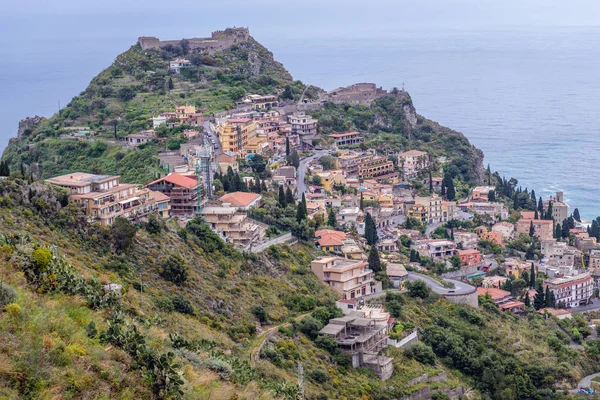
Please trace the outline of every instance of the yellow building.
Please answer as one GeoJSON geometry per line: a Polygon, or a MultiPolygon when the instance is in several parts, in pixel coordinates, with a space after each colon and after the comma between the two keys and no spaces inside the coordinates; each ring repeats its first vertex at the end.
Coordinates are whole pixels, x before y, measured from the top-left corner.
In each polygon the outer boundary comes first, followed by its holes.
{"type": "Polygon", "coordinates": [[[261,155],[265,153],[269,146],[268,143],[267,137],[263,136],[258,136],[248,140],[248,145],[244,146],[243,151],[245,155],[253,154],[257,154],[261,155]]]}
{"type": "Polygon", "coordinates": [[[230,119],[224,124],[218,126],[216,131],[221,143],[223,152],[233,152],[242,157],[244,154],[244,149],[252,139],[256,138],[256,124],[251,118],[240,118],[238,119],[230,119]]]}
{"type": "Polygon", "coordinates": [[[380,207],[388,208],[392,208],[393,206],[393,196],[390,194],[384,194],[380,196],[378,200],[380,207]]]}
{"type": "Polygon", "coordinates": [[[321,178],[321,185],[325,190],[330,192],[333,191],[334,186],[346,185],[346,178],[342,173],[338,172],[329,171],[321,173],[316,174],[321,178]]]}
{"type": "Polygon", "coordinates": [[[418,204],[414,204],[416,205],[412,205],[407,211],[406,214],[408,218],[413,218],[421,222],[426,223],[427,223],[427,218],[428,214],[427,210],[424,205],[418,204]]]}

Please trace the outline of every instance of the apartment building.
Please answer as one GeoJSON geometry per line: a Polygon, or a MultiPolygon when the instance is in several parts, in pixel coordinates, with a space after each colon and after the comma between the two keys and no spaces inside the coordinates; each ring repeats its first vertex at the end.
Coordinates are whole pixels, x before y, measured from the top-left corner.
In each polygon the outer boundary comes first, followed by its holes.
{"type": "Polygon", "coordinates": [[[250,94],[245,97],[243,101],[236,104],[239,106],[243,106],[245,107],[249,106],[256,110],[263,110],[274,107],[278,107],[277,97],[273,95],[262,95],[250,94]]]}
{"type": "Polygon", "coordinates": [[[446,259],[452,257],[455,253],[456,249],[456,245],[454,241],[442,239],[423,239],[414,241],[410,248],[418,251],[421,256],[426,256],[431,258],[436,261],[442,259],[446,259]]]}
{"type": "Polygon", "coordinates": [[[489,194],[490,192],[495,190],[495,188],[490,186],[478,186],[473,189],[472,194],[472,200],[490,201],[489,200],[489,194]]]}
{"type": "Polygon", "coordinates": [[[405,180],[410,180],[416,178],[420,172],[429,168],[431,164],[428,154],[426,152],[415,150],[410,150],[397,155],[399,167],[403,170],[405,180]]]}
{"type": "Polygon", "coordinates": [[[569,206],[564,202],[563,195],[563,191],[557,191],[556,196],[552,196],[547,200],[543,201],[543,209],[546,213],[551,203],[552,205],[552,216],[555,222],[558,223],[563,224],[563,221],[569,217],[569,206]]]}
{"type": "Polygon", "coordinates": [[[368,268],[368,263],[361,260],[352,260],[336,257],[323,257],[313,261],[311,264],[311,269],[316,276],[323,282],[341,295],[342,299],[352,299],[372,294],[381,290],[381,283],[374,280],[374,272],[368,268]]]}
{"type": "Polygon", "coordinates": [[[514,234],[515,230],[515,225],[508,222],[499,222],[492,226],[491,230],[493,231],[491,232],[496,232],[502,235],[503,240],[510,240],[514,234]]]}
{"type": "Polygon", "coordinates": [[[237,207],[227,203],[223,203],[222,206],[213,206],[203,207],[201,214],[204,219],[216,233],[222,236],[225,240],[243,248],[247,248],[263,239],[266,232],[266,228],[248,218],[246,212],[241,210],[237,207]]]}
{"type": "Polygon", "coordinates": [[[154,130],[143,130],[138,133],[132,134],[125,137],[125,140],[129,146],[136,147],[142,144],[153,141],[156,137],[156,134],[154,130]]]}
{"type": "Polygon", "coordinates": [[[257,136],[256,131],[256,124],[251,118],[234,118],[226,121],[224,124],[217,126],[216,131],[218,137],[221,143],[223,152],[233,152],[239,157],[245,156],[245,149],[249,142],[257,136]]]}
{"type": "Polygon", "coordinates": [[[288,116],[288,121],[291,125],[291,130],[293,135],[299,135],[301,139],[308,139],[314,137],[317,133],[317,120],[303,112],[299,112],[288,116]]]}
{"type": "Polygon", "coordinates": [[[488,288],[479,287],[477,290],[477,295],[481,297],[489,296],[499,308],[502,311],[510,311],[514,313],[520,313],[525,311],[525,304],[519,301],[515,300],[512,296],[510,292],[501,289],[495,288],[488,288]]]}
{"type": "Polygon", "coordinates": [[[584,273],[573,276],[550,279],[544,282],[544,287],[549,289],[554,295],[557,305],[567,307],[569,308],[587,304],[593,295],[593,279],[589,273],[584,273]]]}
{"type": "Polygon", "coordinates": [[[169,64],[169,70],[174,72],[176,73],[180,73],[181,69],[184,68],[190,67],[192,65],[190,61],[188,59],[182,58],[177,58],[175,59],[170,61],[169,64]]]}
{"type": "Polygon", "coordinates": [[[119,183],[120,176],[98,175],[80,172],[70,173],[45,180],[50,184],[67,189],[70,201],[83,207],[90,221],[97,221],[102,225],[110,225],[119,217],[131,220],[144,217],[153,214],[167,218],[170,214],[170,199],[148,189],[137,189],[137,185],[133,184],[119,183]]]}
{"type": "Polygon", "coordinates": [[[542,255],[552,263],[560,267],[574,267],[576,259],[581,259],[580,254],[578,257],[578,250],[569,246],[567,242],[559,242],[555,239],[541,240],[541,249],[542,255]]]}
{"type": "Polygon", "coordinates": [[[357,171],[359,179],[384,178],[397,176],[394,171],[394,166],[393,162],[385,157],[372,155],[369,157],[358,161],[357,166],[357,171]]]}
{"type": "Polygon", "coordinates": [[[198,210],[198,187],[199,183],[193,178],[175,172],[169,174],[146,185],[148,189],[159,192],[170,198],[172,215],[177,216],[186,216],[190,217],[196,215],[198,210]]]}
{"type": "Polygon", "coordinates": [[[337,133],[329,135],[329,137],[335,140],[336,147],[347,146],[352,145],[356,145],[364,142],[364,137],[362,137],[358,131],[354,131],[347,132],[337,133]]]}
{"type": "Polygon", "coordinates": [[[591,250],[589,256],[589,268],[599,268],[600,266],[600,250],[591,250]]]}
{"type": "Polygon", "coordinates": [[[415,197],[415,205],[422,205],[425,209],[427,214],[425,222],[430,224],[442,222],[443,217],[443,213],[442,198],[435,194],[430,197],[415,197]]]}
{"type": "Polygon", "coordinates": [[[463,249],[475,249],[478,244],[479,238],[477,234],[471,232],[459,231],[454,231],[454,239],[457,244],[463,249]]]}
{"type": "Polygon", "coordinates": [[[442,218],[441,222],[446,223],[453,220],[458,220],[460,216],[460,210],[458,207],[456,202],[452,202],[442,201],[442,218]]]}
{"type": "Polygon", "coordinates": [[[464,250],[456,249],[456,255],[458,255],[461,261],[461,266],[466,267],[478,264],[482,262],[482,257],[481,253],[477,250],[473,249],[468,249],[464,250]]]}
{"type": "Polygon", "coordinates": [[[197,109],[193,106],[177,106],[174,112],[166,112],[162,113],[157,117],[152,118],[153,124],[153,128],[155,129],[164,124],[169,127],[173,127],[181,125],[187,125],[196,127],[203,126],[204,118],[202,111],[206,109],[197,109]]]}
{"type": "Polygon", "coordinates": [[[478,202],[469,203],[469,207],[473,213],[487,215],[491,217],[496,220],[501,219],[507,219],[509,216],[509,212],[507,207],[501,203],[495,202],[478,201],[478,202]]]}
{"type": "Polygon", "coordinates": [[[534,236],[543,241],[548,240],[553,238],[554,229],[552,220],[534,220],[525,218],[521,218],[516,224],[516,228],[517,234],[529,234],[531,225],[533,222],[534,232],[534,236]]]}

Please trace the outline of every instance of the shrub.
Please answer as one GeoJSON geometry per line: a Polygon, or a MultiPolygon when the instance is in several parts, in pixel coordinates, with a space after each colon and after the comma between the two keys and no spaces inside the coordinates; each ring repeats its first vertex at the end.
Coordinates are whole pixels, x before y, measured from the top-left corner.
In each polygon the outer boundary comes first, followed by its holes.
{"type": "Polygon", "coordinates": [[[252,312],[254,315],[259,321],[262,324],[266,322],[268,318],[267,313],[264,307],[260,305],[254,305],[256,306],[252,307],[252,312]]]}
{"type": "Polygon", "coordinates": [[[174,310],[183,314],[192,315],[195,313],[194,309],[192,305],[189,300],[179,293],[178,295],[173,296],[171,299],[173,306],[174,310]]]}
{"type": "Polygon", "coordinates": [[[110,230],[113,241],[117,250],[125,250],[130,247],[136,234],[136,230],[134,226],[126,219],[119,217],[117,217],[110,230]]]}
{"type": "Polygon", "coordinates": [[[305,316],[300,322],[299,328],[301,332],[313,340],[317,337],[319,332],[323,325],[317,320],[311,316],[305,316]]]}
{"type": "Polygon", "coordinates": [[[1,308],[15,301],[17,297],[17,294],[14,288],[4,283],[0,282],[0,308],[1,308]]]}
{"type": "Polygon", "coordinates": [[[16,318],[20,316],[22,311],[20,306],[18,304],[12,303],[10,304],[9,304],[5,307],[5,311],[11,316],[14,318],[16,318]]]}
{"type": "Polygon", "coordinates": [[[181,256],[177,255],[171,255],[163,262],[161,270],[161,276],[167,280],[173,283],[178,284],[182,284],[187,280],[188,276],[188,268],[185,262],[181,256]]]}
{"type": "Polygon", "coordinates": [[[313,381],[317,383],[322,384],[328,381],[330,379],[329,378],[328,374],[324,371],[320,369],[315,370],[311,371],[308,374],[308,378],[313,381]]]}
{"type": "Polygon", "coordinates": [[[315,339],[315,343],[318,347],[327,351],[332,354],[336,353],[338,350],[338,344],[335,338],[325,335],[320,335],[315,339]]]}
{"type": "Polygon", "coordinates": [[[155,297],[154,300],[155,305],[162,311],[168,312],[172,312],[176,310],[175,309],[173,303],[170,298],[163,296],[159,296],[161,297],[155,297]]]}
{"type": "Polygon", "coordinates": [[[52,260],[52,253],[49,249],[40,247],[36,249],[32,252],[32,256],[37,274],[43,272],[47,269],[50,264],[52,260]]]}
{"type": "Polygon", "coordinates": [[[418,361],[423,364],[430,365],[434,365],[436,358],[435,354],[430,346],[422,342],[418,342],[413,346],[406,351],[406,355],[418,361]]]}
{"type": "Polygon", "coordinates": [[[408,282],[406,285],[408,292],[409,296],[414,298],[418,297],[424,299],[426,299],[429,295],[429,290],[425,282],[421,280],[417,280],[413,282],[408,282]]]}
{"type": "Polygon", "coordinates": [[[294,295],[289,297],[285,301],[285,306],[289,309],[293,311],[297,311],[299,312],[312,310],[316,307],[317,303],[316,299],[314,297],[306,295],[294,295]]]}

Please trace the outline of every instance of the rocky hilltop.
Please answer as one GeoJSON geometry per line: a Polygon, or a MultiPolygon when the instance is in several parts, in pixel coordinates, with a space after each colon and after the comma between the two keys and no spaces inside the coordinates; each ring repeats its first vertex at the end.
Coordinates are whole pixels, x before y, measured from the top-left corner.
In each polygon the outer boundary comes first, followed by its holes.
{"type": "Polygon", "coordinates": [[[314,107],[309,112],[319,117],[321,133],[354,129],[362,131],[376,143],[389,143],[389,150],[412,148],[426,150],[438,157],[444,157],[454,165],[455,176],[473,184],[481,182],[483,153],[469,144],[462,134],[441,126],[417,114],[408,93],[396,90],[388,92],[371,84],[352,85],[349,90],[337,89],[328,93],[319,88],[295,81],[283,65],[275,60],[273,54],[254,39],[246,28],[231,28],[211,33],[211,37],[164,41],[151,37],[142,37],[126,52],[116,57],[114,63],[93,79],[88,87],[57,114],[47,119],[35,117],[22,121],[16,138],[11,140],[2,157],[16,170],[33,168],[45,177],[76,170],[122,174],[129,181],[145,183],[159,173],[156,147],[150,145],[141,150],[128,150],[119,145],[125,136],[152,127],[151,118],[163,112],[174,111],[176,106],[193,105],[203,110],[206,116],[235,107],[235,103],[246,94],[275,94],[283,103],[292,104],[299,100],[316,104],[325,99],[331,107],[314,107]],[[169,62],[184,57],[191,65],[175,75],[169,68],[169,62]],[[72,142],[72,133],[81,131],[87,134],[83,141],[72,142]],[[358,105],[351,99],[357,92],[360,100],[358,105]],[[367,96],[368,101],[362,101],[360,96],[367,96]]]}

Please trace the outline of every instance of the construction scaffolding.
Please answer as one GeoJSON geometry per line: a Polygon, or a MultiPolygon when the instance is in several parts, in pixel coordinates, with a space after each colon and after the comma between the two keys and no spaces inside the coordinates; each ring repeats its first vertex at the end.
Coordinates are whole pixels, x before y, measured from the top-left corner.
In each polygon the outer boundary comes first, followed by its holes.
{"type": "Polygon", "coordinates": [[[202,209],[202,203],[209,199],[212,195],[212,181],[211,164],[213,148],[205,145],[197,152],[198,159],[196,169],[196,174],[198,183],[197,188],[197,213],[200,217],[202,209]]]}

